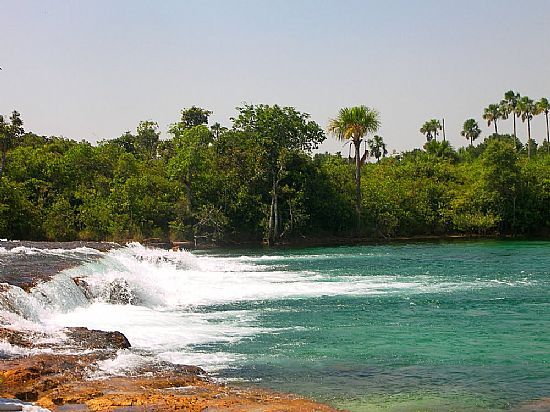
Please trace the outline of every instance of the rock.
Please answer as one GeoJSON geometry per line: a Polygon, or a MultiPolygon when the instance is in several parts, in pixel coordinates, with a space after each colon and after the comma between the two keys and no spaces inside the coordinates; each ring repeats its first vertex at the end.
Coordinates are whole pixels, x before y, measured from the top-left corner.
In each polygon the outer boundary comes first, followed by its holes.
{"type": "Polygon", "coordinates": [[[94,369],[95,362],[104,358],[104,353],[92,355],[64,355],[42,354],[14,360],[0,361],[0,377],[3,383],[0,387],[0,396],[7,397],[17,396],[22,400],[34,400],[37,405],[55,411],[164,411],[168,410],[203,411],[246,411],[273,412],[277,411],[300,412],[312,411],[331,412],[336,411],[325,405],[290,395],[275,393],[255,388],[247,389],[240,387],[236,388],[215,383],[200,375],[203,371],[199,368],[182,366],[171,370],[163,369],[128,377],[113,377],[106,379],[90,380],[86,372],[94,369]]]}
{"type": "Polygon", "coordinates": [[[120,332],[116,331],[109,332],[97,330],[93,330],[83,327],[72,327],[66,329],[66,333],[70,340],[77,346],[89,349],[126,349],[131,347],[131,345],[127,338],[120,332]]]}
{"type": "Polygon", "coordinates": [[[109,293],[108,302],[112,304],[130,304],[135,303],[135,298],[133,293],[128,283],[125,279],[119,278],[111,282],[109,286],[109,293]]]}
{"type": "Polygon", "coordinates": [[[33,402],[38,400],[42,393],[54,389],[72,379],[81,378],[89,365],[101,358],[97,356],[91,355],[64,355],[42,354],[16,359],[0,361],[0,377],[2,380],[1,390],[4,397],[15,397],[23,401],[28,401],[33,402]]]}
{"type": "Polygon", "coordinates": [[[17,401],[16,400],[8,399],[0,399],[0,411],[22,411],[23,409],[23,405],[16,403],[17,401]]]}
{"type": "Polygon", "coordinates": [[[87,281],[79,277],[74,277],[76,278],[73,278],[74,283],[77,285],[87,299],[89,300],[93,299],[93,294],[92,294],[90,286],[87,281]]]}
{"type": "Polygon", "coordinates": [[[33,347],[33,342],[31,338],[24,332],[14,330],[6,328],[0,327],[0,340],[6,341],[12,345],[28,348],[33,347]]]}
{"type": "Polygon", "coordinates": [[[9,250],[14,248],[23,246],[25,247],[41,249],[63,249],[68,250],[78,248],[85,247],[97,250],[101,252],[106,252],[114,249],[121,248],[120,244],[112,242],[82,241],[51,242],[53,241],[6,241],[0,240],[0,247],[3,247],[9,250]]]}
{"type": "MultiPolygon", "coordinates": [[[[2,258],[3,264],[0,264],[0,282],[7,283],[19,287],[28,292],[39,283],[46,282],[63,270],[78,266],[82,263],[82,255],[77,255],[65,254],[61,256],[54,254],[43,253],[21,254],[20,253],[3,255],[2,258]]],[[[100,252],[106,252],[120,247],[120,245],[114,243],[100,242],[86,242],[82,241],[70,242],[44,242],[28,241],[12,242],[0,240],[0,247],[9,250],[20,247],[35,248],[40,250],[55,249],[60,249],[69,250],[82,247],[94,249],[100,252]]],[[[99,259],[102,255],[98,254],[95,256],[88,256],[89,259],[95,258],[99,259]]]]}
{"type": "Polygon", "coordinates": [[[82,327],[73,327],[64,329],[68,338],[68,342],[59,342],[53,343],[47,339],[48,336],[42,333],[26,331],[18,331],[3,327],[0,327],[0,340],[6,341],[12,345],[24,348],[37,348],[60,349],[69,346],[92,350],[109,350],[114,351],[120,349],[129,349],[131,345],[127,338],[121,333],[117,331],[107,332],[109,331],[92,330],[82,327]],[[35,343],[41,339],[45,340],[41,343],[35,343]]]}

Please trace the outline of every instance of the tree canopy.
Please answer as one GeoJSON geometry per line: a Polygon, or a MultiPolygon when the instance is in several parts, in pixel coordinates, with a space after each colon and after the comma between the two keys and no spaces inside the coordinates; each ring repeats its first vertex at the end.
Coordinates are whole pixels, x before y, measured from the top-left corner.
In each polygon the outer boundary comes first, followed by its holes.
{"type": "MultiPolygon", "coordinates": [[[[499,235],[548,236],[550,232],[550,145],[543,139],[538,146],[532,136],[523,145],[515,135],[492,134],[481,140],[479,124],[474,118],[465,120],[461,134],[470,141],[467,146],[456,149],[447,141],[437,141],[439,122],[433,118],[423,132],[431,136],[422,148],[389,155],[384,140],[375,134],[381,124],[378,112],[365,106],[342,109],[329,125],[328,131],[356,146],[354,164],[341,155],[314,152],[325,139],[324,131],[308,115],[294,108],[275,105],[242,105],[226,127],[219,124],[208,127],[209,111],[195,106],[184,110],[162,139],[158,124],[150,120],[139,122],[134,131],[96,145],[54,136],[44,136],[24,130],[19,112],[0,117],[0,142],[3,157],[0,178],[0,238],[66,240],[141,240],[147,238],[182,240],[204,239],[227,243],[262,240],[277,243],[310,237],[326,238],[359,236],[380,239],[397,236],[468,235],[499,235]],[[371,157],[371,162],[358,151],[362,143],[371,157]]],[[[513,93],[518,105],[512,111],[528,124],[548,117],[547,101],[525,98],[513,93]]]]}

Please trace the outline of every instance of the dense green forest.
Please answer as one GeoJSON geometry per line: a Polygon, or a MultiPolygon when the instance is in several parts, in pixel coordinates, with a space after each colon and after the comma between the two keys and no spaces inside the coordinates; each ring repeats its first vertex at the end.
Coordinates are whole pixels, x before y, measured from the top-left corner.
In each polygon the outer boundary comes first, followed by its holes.
{"type": "Polygon", "coordinates": [[[482,116],[496,131],[475,146],[481,131],[475,119],[466,119],[462,133],[466,145],[456,150],[443,138],[441,123],[436,119],[428,120],[420,129],[427,141],[423,148],[389,156],[382,137],[375,134],[380,125],[378,112],[365,106],[343,109],[329,123],[329,132],[350,143],[350,155],[312,153],[326,137],[324,130],[306,115],[291,107],[248,105],[238,108],[229,128],[216,124],[208,126],[209,111],[195,107],[181,111],[181,119],[169,128],[170,139],[162,140],[157,123],[149,121],[140,122],[135,131],[94,145],[58,137],[47,137],[25,131],[19,112],[0,119],[0,148],[2,152],[0,175],[0,238],[64,240],[117,240],[155,238],[188,241],[197,236],[221,242],[259,241],[263,239],[275,243],[303,237],[357,236],[380,239],[402,236],[448,235],[457,234],[548,236],[550,227],[550,159],[548,137],[537,142],[531,136],[531,123],[537,114],[548,123],[548,100],[542,99],[538,103],[509,91],[502,102],[487,107],[482,116]],[[527,126],[529,139],[523,145],[517,135],[519,125],[527,126]],[[513,134],[499,134],[499,128],[513,128],[513,134]]]}

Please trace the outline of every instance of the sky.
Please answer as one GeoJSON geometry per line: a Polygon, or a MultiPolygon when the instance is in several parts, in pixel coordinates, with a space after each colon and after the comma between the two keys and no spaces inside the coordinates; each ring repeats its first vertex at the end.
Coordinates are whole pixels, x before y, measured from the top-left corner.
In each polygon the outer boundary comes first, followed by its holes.
{"type": "MultiPolygon", "coordinates": [[[[324,129],[340,108],[364,104],[380,111],[382,123],[379,133],[391,150],[403,151],[422,146],[426,139],[418,132],[423,122],[431,118],[445,119],[447,137],[456,148],[468,142],[459,134],[464,120],[471,117],[479,121],[485,136],[492,131],[481,118],[484,106],[498,102],[509,88],[535,99],[550,97],[550,0],[376,0],[207,0],[186,1],[92,0],[0,0],[0,113],[8,114],[15,109],[21,113],[27,131],[94,142],[115,137],[135,128],[141,119],[157,121],[165,138],[168,126],[178,120],[180,109],[196,105],[214,111],[210,121],[229,126],[236,107],[244,103],[290,105],[309,114],[324,129]]],[[[533,137],[540,142],[545,135],[544,116],[537,116],[533,122],[533,137]]],[[[324,151],[347,151],[342,142],[329,138],[320,149],[324,151]]],[[[501,122],[499,131],[512,132],[511,120],[501,122]]],[[[526,126],[520,123],[518,136],[525,142],[526,126]]]]}

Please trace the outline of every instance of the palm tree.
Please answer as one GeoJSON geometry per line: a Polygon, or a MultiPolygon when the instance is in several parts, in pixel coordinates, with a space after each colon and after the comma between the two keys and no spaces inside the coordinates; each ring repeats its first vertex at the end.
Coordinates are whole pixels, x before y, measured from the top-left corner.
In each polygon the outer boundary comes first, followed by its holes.
{"type": "Polygon", "coordinates": [[[485,120],[487,120],[487,125],[490,126],[492,125],[490,124],[494,124],[495,132],[495,134],[498,134],[497,123],[498,119],[502,118],[503,113],[499,105],[497,104],[490,104],[489,106],[484,109],[483,118],[485,120]]]}
{"type": "Polygon", "coordinates": [[[432,140],[433,139],[437,140],[437,137],[439,133],[439,130],[442,130],[442,126],[439,120],[435,119],[430,119],[424,123],[420,129],[420,132],[425,135],[428,142],[432,140]]]}
{"type": "Polygon", "coordinates": [[[477,139],[480,135],[481,133],[481,129],[480,129],[478,124],[475,120],[475,119],[470,118],[465,121],[463,125],[463,129],[460,134],[470,141],[470,146],[473,146],[473,141],[477,139]]]}
{"type": "Polygon", "coordinates": [[[370,151],[371,155],[375,157],[377,159],[377,163],[379,161],[380,157],[385,157],[387,154],[386,144],[383,142],[383,138],[381,136],[375,135],[372,139],[368,139],[367,143],[370,149],[370,151]]]}
{"type": "Polygon", "coordinates": [[[519,115],[517,108],[517,105],[520,98],[520,94],[509,89],[504,95],[504,99],[500,102],[501,113],[503,114],[502,118],[508,118],[509,114],[513,116],[513,124],[514,138],[517,139],[516,123],[516,119],[519,115]]]}
{"type": "Polygon", "coordinates": [[[535,104],[532,99],[524,95],[518,102],[518,110],[521,116],[522,122],[527,121],[528,141],[527,139],[528,153],[528,158],[532,157],[531,156],[531,132],[530,121],[532,120],[533,116],[536,112],[536,108],[535,104]]]}
{"type": "Polygon", "coordinates": [[[547,142],[547,149],[550,153],[550,136],[549,121],[550,103],[548,99],[546,98],[541,98],[536,104],[536,110],[537,114],[539,114],[544,113],[545,115],[546,120],[547,142]]]}
{"type": "Polygon", "coordinates": [[[357,228],[359,233],[361,226],[361,169],[360,146],[363,139],[367,134],[376,132],[381,125],[379,112],[374,109],[369,108],[363,105],[354,107],[340,109],[337,117],[329,121],[328,132],[334,135],[339,139],[344,140],[350,140],[354,144],[355,152],[356,174],[355,173],[356,187],[356,199],[357,228]]]}

